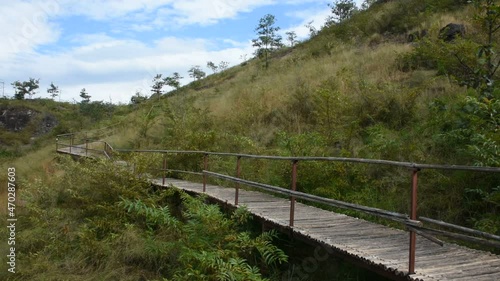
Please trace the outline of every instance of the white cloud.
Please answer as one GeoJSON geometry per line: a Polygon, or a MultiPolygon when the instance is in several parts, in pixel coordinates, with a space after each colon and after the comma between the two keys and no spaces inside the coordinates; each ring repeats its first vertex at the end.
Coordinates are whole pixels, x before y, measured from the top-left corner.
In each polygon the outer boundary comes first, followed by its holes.
{"type": "Polygon", "coordinates": [[[284,33],[290,31],[294,31],[299,39],[304,39],[309,37],[309,29],[305,26],[311,23],[311,25],[319,31],[324,24],[326,19],[331,13],[329,10],[323,8],[321,9],[312,9],[297,11],[287,15],[298,18],[302,20],[301,23],[295,26],[282,30],[283,35],[284,33]]]}
{"type": "Polygon", "coordinates": [[[60,32],[57,27],[49,22],[49,17],[54,14],[59,12],[59,5],[49,2],[29,2],[9,1],[6,3],[2,3],[2,7],[0,11],[0,32],[3,42],[0,46],[0,62],[4,60],[11,59],[17,55],[24,52],[32,52],[38,46],[49,43],[54,42],[59,38],[60,32]]]}
{"type": "MultiPolygon", "coordinates": [[[[204,69],[207,61],[219,62],[226,61],[233,65],[240,63],[242,55],[254,53],[250,41],[237,41],[225,38],[209,39],[165,36],[149,43],[138,41],[133,35],[126,38],[118,38],[112,33],[76,34],[61,34],[62,30],[56,24],[58,19],[68,19],[76,15],[112,26],[118,32],[140,32],[179,27],[186,25],[211,25],[222,19],[235,18],[242,13],[250,11],[258,7],[277,3],[298,4],[308,2],[317,4],[317,0],[261,0],[193,0],[189,1],[167,0],[88,0],[84,1],[64,0],[34,0],[30,1],[10,1],[4,5],[0,11],[0,29],[7,43],[0,45],[0,80],[4,79],[6,84],[16,80],[23,80],[29,77],[41,78],[40,92],[39,96],[47,97],[46,89],[52,81],[62,89],[62,101],[80,100],[79,93],[82,88],[86,88],[94,100],[101,100],[127,103],[136,91],[142,89],[143,94],[150,94],[150,84],[153,77],[159,73],[170,75],[176,71],[186,78],[182,79],[183,84],[190,82],[187,72],[192,65],[201,65],[204,69]],[[73,45],[54,49],[46,49],[42,52],[39,47],[55,43],[62,36],[73,45]],[[12,40],[20,43],[16,45],[9,44],[12,40]]],[[[308,30],[303,26],[313,19],[317,28],[322,25],[329,12],[324,3],[315,9],[305,10],[288,15],[299,19],[301,23],[296,26],[282,31],[295,30],[300,39],[308,36],[308,30]]]]}
{"type": "MultiPolygon", "coordinates": [[[[178,72],[185,77],[181,82],[186,83],[191,81],[187,72],[192,65],[199,65],[204,69],[207,61],[219,62],[226,61],[233,65],[241,62],[240,56],[253,51],[250,42],[232,42],[236,46],[216,51],[211,51],[213,45],[217,43],[202,39],[197,39],[166,37],[158,39],[153,46],[148,46],[139,41],[133,40],[120,40],[98,34],[80,38],[87,44],[61,53],[39,54],[24,54],[21,65],[18,60],[11,62],[6,66],[13,81],[30,77],[41,78],[40,92],[38,96],[47,97],[46,90],[49,84],[53,81],[63,91],[61,100],[70,101],[75,100],[80,101],[79,93],[82,88],[86,88],[91,95],[93,100],[100,100],[109,101],[110,95],[113,102],[128,103],[132,95],[138,90],[142,89],[143,94],[150,94],[151,81],[156,74],[170,75],[174,72],[178,72]]],[[[0,70],[0,77],[7,74],[0,70]]]]}
{"type": "Polygon", "coordinates": [[[156,9],[164,5],[171,4],[174,0],[87,0],[83,1],[67,0],[57,0],[63,8],[65,15],[82,15],[94,20],[106,21],[124,17],[134,12],[150,13],[156,9]]]}
{"type": "Polygon", "coordinates": [[[166,0],[88,0],[84,1],[64,0],[58,0],[63,8],[63,14],[67,16],[76,15],[81,15],[97,21],[112,21],[116,23],[120,23],[126,29],[130,29],[136,31],[149,31],[155,29],[176,28],[187,25],[196,24],[205,25],[214,24],[223,19],[234,18],[240,13],[250,11],[257,7],[272,4],[277,1],[269,0],[193,0],[188,1],[166,0]]]}

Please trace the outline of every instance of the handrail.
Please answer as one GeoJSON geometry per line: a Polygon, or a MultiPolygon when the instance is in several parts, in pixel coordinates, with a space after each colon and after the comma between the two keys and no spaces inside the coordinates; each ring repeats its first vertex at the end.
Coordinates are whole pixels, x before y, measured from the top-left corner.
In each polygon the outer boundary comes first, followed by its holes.
{"type": "Polygon", "coordinates": [[[203,192],[206,191],[207,180],[208,176],[236,182],[235,195],[235,205],[238,205],[238,196],[239,184],[243,184],[290,197],[290,227],[293,227],[295,202],[296,198],[336,207],[358,211],[404,224],[410,233],[409,262],[409,274],[415,274],[416,234],[442,246],[442,241],[432,236],[433,234],[500,248],[500,236],[495,235],[443,222],[423,217],[417,217],[417,207],[418,173],[424,169],[432,169],[500,173],[500,167],[487,167],[456,165],[426,164],[386,160],[357,158],[335,157],[276,156],[202,151],[191,150],[187,151],[179,150],[154,150],[114,149],[104,140],[104,154],[108,156],[107,151],[108,147],[111,152],[134,153],[185,154],[203,155],[202,169],[201,173],[190,171],[167,169],[166,157],[164,155],[162,169],[154,169],[163,172],[162,182],[165,186],[166,171],[202,175],[203,179],[203,192]],[[298,161],[321,161],[383,165],[406,168],[411,170],[411,210],[409,215],[389,211],[331,199],[296,191],[297,175],[297,165],[298,161]],[[291,190],[266,184],[240,179],[241,168],[240,163],[241,158],[256,159],[283,160],[292,162],[292,177],[291,190]],[[208,159],[211,155],[237,157],[236,177],[208,171],[208,159]],[[453,233],[448,231],[424,227],[422,222],[425,222],[458,231],[466,234],[453,233]]]}
{"type": "Polygon", "coordinates": [[[290,190],[283,188],[242,179],[221,174],[203,170],[203,173],[218,178],[240,183],[276,193],[291,196],[313,202],[320,203],[335,207],[359,211],[369,214],[388,219],[399,222],[409,221],[408,215],[388,211],[377,208],[369,207],[337,200],[326,198],[297,191],[290,190]]]}
{"type": "Polygon", "coordinates": [[[401,167],[405,167],[411,169],[429,169],[452,170],[491,172],[496,172],[500,173],[500,167],[473,166],[457,165],[424,164],[387,160],[370,159],[360,158],[334,157],[320,157],[280,156],[258,155],[249,154],[231,153],[199,151],[165,150],[145,150],[123,149],[116,149],[117,152],[142,153],[158,153],[181,154],[196,154],[207,155],[230,156],[258,159],[280,160],[299,161],[321,161],[340,162],[355,163],[374,164],[378,164],[401,167]]]}

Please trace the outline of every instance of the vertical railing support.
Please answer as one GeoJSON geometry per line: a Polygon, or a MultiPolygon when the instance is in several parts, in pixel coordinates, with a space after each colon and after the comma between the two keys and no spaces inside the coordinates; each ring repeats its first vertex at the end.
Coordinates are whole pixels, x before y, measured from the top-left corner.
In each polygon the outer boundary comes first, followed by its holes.
{"type": "MultiPolygon", "coordinates": [[[[416,168],[412,170],[412,178],[411,201],[411,205],[410,220],[417,220],[417,200],[418,178],[418,173],[419,169],[416,168]]],[[[409,274],[415,274],[415,265],[416,243],[416,233],[410,230],[410,234],[409,257],[409,274]]]]}
{"type": "Polygon", "coordinates": [[[59,139],[57,138],[56,138],[56,153],[58,150],[59,139]]]}
{"type": "MultiPolygon", "coordinates": [[[[204,166],[203,170],[206,171],[208,170],[208,154],[205,153],[204,156],[204,166]]],[[[203,172],[203,192],[206,192],[206,187],[207,177],[205,172],[203,172]]]]}
{"type": "Polygon", "coordinates": [[[166,175],[167,163],[166,155],[164,152],[163,157],[162,174],[162,186],[165,186],[166,175]]]}
{"type": "MultiPolygon", "coordinates": [[[[241,172],[241,156],[237,156],[236,174],[236,177],[239,178],[240,178],[241,172]]],[[[239,193],[239,186],[240,188],[239,182],[236,182],[235,191],[235,205],[238,205],[239,193]]]]}
{"type": "Polygon", "coordinates": [[[85,138],[85,156],[88,156],[88,138],[85,138]]]}
{"type": "Polygon", "coordinates": [[[69,149],[70,155],[72,153],[73,139],[73,135],[70,135],[70,144],[69,149]]]}
{"type": "MultiPolygon", "coordinates": [[[[293,160],[292,163],[292,178],[291,189],[292,191],[296,191],[297,175],[297,168],[298,160],[293,160]]],[[[292,227],[294,226],[294,222],[295,204],[295,198],[294,196],[290,196],[290,217],[289,226],[292,227]]]]}

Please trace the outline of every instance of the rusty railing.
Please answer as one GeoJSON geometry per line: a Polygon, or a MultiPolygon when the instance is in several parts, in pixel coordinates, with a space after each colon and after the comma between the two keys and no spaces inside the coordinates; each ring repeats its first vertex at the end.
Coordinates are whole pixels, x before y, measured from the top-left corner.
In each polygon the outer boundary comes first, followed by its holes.
{"type": "Polygon", "coordinates": [[[273,156],[197,151],[159,150],[138,150],[114,149],[105,142],[103,150],[107,153],[117,152],[128,153],[158,153],[163,155],[161,169],[154,169],[162,172],[162,184],[165,185],[167,172],[178,172],[198,175],[202,177],[203,192],[206,192],[208,176],[230,181],[235,183],[235,194],[234,203],[238,206],[240,184],[283,195],[288,196],[290,200],[290,212],[289,227],[294,226],[295,203],[296,199],[319,203],[334,207],[357,211],[398,222],[404,225],[409,232],[409,249],[408,270],[409,274],[415,274],[416,234],[442,246],[442,241],[432,235],[437,235],[500,248],[500,236],[424,217],[418,217],[417,212],[418,175],[420,171],[425,169],[466,171],[477,172],[500,173],[500,168],[492,167],[482,167],[450,165],[419,164],[415,163],[383,160],[335,157],[295,157],[273,156]],[[384,165],[405,168],[410,171],[411,190],[410,207],[409,215],[337,200],[296,191],[298,175],[298,163],[307,161],[319,161],[384,165]],[[241,162],[242,158],[253,159],[264,159],[278,161],[291,161],[291,180],[290,189],[270,185],[247,180],[241,178],[241,162]],[[168,169],[167,154],[193,154],[202,156],[201,165],[204,169],[200,172],[184,170],[168,169]],[[235,176],[226,175],[209,171],[209,159],[211,155],[225,157],[236,157],[235,176]],[[461,232],[466,234],[459,234],[422,226],[424,222],[461,232]]]}

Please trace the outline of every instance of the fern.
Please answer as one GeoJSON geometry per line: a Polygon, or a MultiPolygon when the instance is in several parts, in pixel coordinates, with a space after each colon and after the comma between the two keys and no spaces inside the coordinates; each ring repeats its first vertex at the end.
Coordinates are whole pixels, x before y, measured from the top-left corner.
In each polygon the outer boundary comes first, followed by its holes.
{"type": "Polygon", "coordinates": [[[271,230],[260,235],[256,240],[256,247],[263,259],[265,264],[269,266],[274,266],[278,263],[279,264],[287,262],[288,258],[284,251],[280,249],[276,246],[271,243],[272,239],[277,237],[277,233],[275,230],[271,230]]]}
{"type": "Polygon", "coordinates": [[[146,221],[149,226],[161,226],[165,225],[173,230],[179,230],[179,221],[171,215],[167,206],[161,207],[148,207],[145,203],[138,199],[131,201],[126,199],[122,199],[122,201],[118,204],[122,207],[129,213],[134,213],[138,215],[142,215],[146,217],[146,221]]]}

